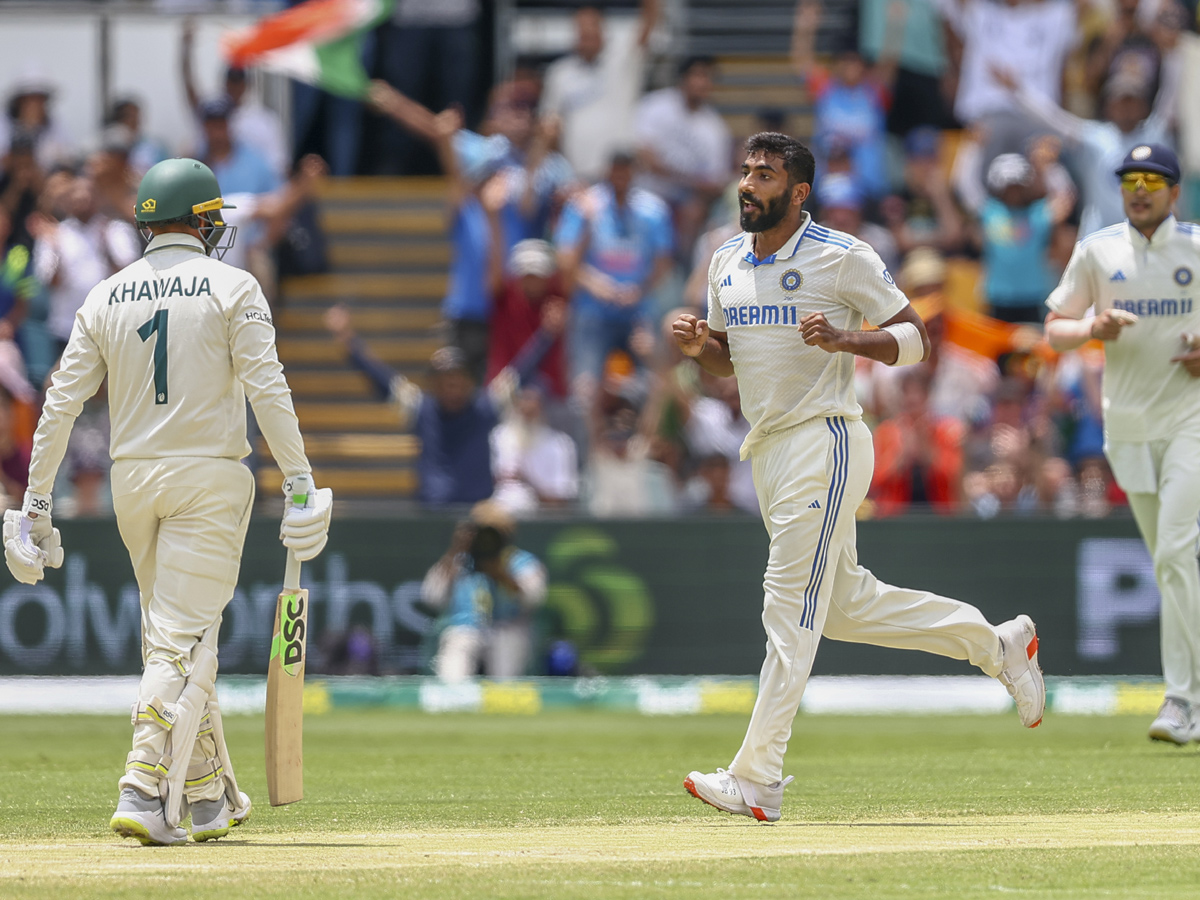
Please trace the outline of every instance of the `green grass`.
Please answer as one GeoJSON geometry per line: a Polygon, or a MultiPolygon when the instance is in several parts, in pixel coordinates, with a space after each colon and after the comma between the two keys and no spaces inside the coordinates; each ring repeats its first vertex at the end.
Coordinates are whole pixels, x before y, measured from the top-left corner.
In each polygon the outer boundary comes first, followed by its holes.
{"type": "Polygon", "coordinates": [[[230,716],[226,727],[243,788],[257,801],[252,821],[219,843],[143,849],[106,831],[131,730],[126,721],[90,717],[0,717],[0,898],[162,896],[464,898],[761,898],[766,896],[840,898],[982,898],[1010,892],[1033,898],[1200,898],[1200,751],[1150,744],[1144,718],[1052,718],[1030,733],[1012,717],[800,718],[786,768],[797,780],[788,788],[781,823],[768,827],[722,814],[685,795],[680,784],[687,771],[725,765],[736,750],[745,724],[743,717],[648,718],[614,713],[549,713],[530,718],[444,715],[372,711],[310,716],[306,722],[306,800],[274,810],[266,804],[260,719],[230,716]]]}

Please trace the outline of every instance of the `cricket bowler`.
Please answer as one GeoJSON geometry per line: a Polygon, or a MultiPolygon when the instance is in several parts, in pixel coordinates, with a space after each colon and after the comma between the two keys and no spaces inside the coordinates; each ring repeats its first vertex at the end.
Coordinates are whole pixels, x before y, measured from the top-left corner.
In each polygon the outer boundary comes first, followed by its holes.
{"type": "Polygon", "coordinates": [[[873,471],[873,442],[853,390],[854,354],[897,366],[924,361],[930,349],[924,326],[873,249],[853,236],[818,226],[803,208],[814,181],[814,159],[805,145],[783,134],[761,133],[749,138],[739,191],[741,233],[716,250],[710,266],[708,319],[683,314],[672,325],[680,349],[715,376],[737,375],[743,411],[751,426],[741,454],[752,461],[753,477],[770,542],[762,618],[768,639],[757,699],[743,744],[727,770],[690,773],[683,783],[688,793],[719,809],[769,822],[778,820],[784,787],[783,759],[820,637],[923,651],[968,661],[1002,682],[1013,697],[1021,723],[1032,728],[1041,722],[1046,697],[1034,624],[1027,615],[994,627],[973,606],[923,591],[896,587],[880,582],[857,561],[855,513],[867,494],[873,471]],[[864,319],[880,327],[876,331],[861,331],[864,319]]]}
{"type": "Polygon", "coordinates": [[[277,358],[271,314],[257,281],[250,274],[219,261],[236,237],[236,228],[225,226],[218,180],[207,166],[193,159],[168,159],[152,167],[142,179],[136,198],[136,220],[148,244],[141,258],[93,288],[79,311],[34,436],[28,486],[21,509],[5,512],[3,531],[7,567],[20,582],[33,584],[43,577],[45,565],[61,566],[64,552],[53,524],[51,490],[76,417],[107,375],[111,423],[112,493],[118,527],[131,558],[140,593],[143,673],[133,714],[134,733],[111,829],[148,845],[178,844],[188,839],[181,822],[190,814],[190,836],[198,842],[221,837],[250,816],[251,799],[238,789],[225,741],[215,689],[217,637],[223,610],[234,592],[255,490],[252,472],[239,461],[250,452],[246,434],[246,396],[280,467],[288,503],[280,539],[301,561],[316,556],[326,544],[333,492],[315,489],[282,366],[277,358]]]}

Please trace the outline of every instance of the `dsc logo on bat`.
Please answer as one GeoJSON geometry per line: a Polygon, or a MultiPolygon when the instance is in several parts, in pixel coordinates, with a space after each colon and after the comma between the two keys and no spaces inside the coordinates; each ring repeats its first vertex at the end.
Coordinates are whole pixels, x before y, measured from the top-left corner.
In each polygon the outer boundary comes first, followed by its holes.
{"type": "Polygon", "coordinates": [[[284,597],[280,615],[280,632],[273,637],[272,658],[279,656],[282,669],[288,675],[295,675],[299,666],[304,662],[306,625],[306,597],[301,594],[284,597]]]}

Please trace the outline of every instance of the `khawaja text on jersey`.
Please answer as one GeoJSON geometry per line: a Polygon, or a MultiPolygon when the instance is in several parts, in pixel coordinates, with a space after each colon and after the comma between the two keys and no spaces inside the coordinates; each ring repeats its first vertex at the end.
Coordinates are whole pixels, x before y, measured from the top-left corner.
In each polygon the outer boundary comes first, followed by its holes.
{"type": "Polygon", "coordinates": [[[110,290],[108,305],[127,301],[154,300],[178,295],[189,297],[212,292],[208,277],[200,278],[193,276],[189,290],[185,290],[180,275],[172,279],[168,278],[130,282],[113,286],[110,290]]]}

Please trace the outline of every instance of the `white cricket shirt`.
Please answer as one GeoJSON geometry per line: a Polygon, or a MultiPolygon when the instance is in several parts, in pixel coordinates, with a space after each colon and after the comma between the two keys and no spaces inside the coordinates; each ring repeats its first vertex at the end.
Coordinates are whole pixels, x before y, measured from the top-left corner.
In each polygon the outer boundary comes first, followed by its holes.
{"type": "Polygon", "coordinates": [[[1200,304],[1196,304],[1200,263],[1200,226],[1178,222],[1172,215],[1148,239],[1126,222],[1100,230],[1079,241],[1059,284],[1047,300],[1048,307],[1059,315],[1080,320],[1092,306],[1097,314],[1113,307],[1137,314],[1138,322],[1123,329],[1118,339],[1105,343],[1106,361],[1103,379],[1104,432],[1110,441],[1145,442],[1165,438],[1184,430],[1200,433],[1200,381],[1169,360],[1183,351],[1182,333],[1200,331],[1200,304]]]}
{"type": "Polygon", "coordinates": [[[764,437],[819,416],[862,417],[853,387],[854,355],[828,352],[803,342],[798,321],[809,313],[822,312],[834,329],[859,331],[864,319],[878,326],[901,312],[909,303],[874,250],[853,236],[816,225],[806,211],[799,229],[778,252],[760,261],[753,254],[753,235],[742,233],[716,250],[709,268],[709,328],[726,334],[742,401],[742,411],[752,427],[740,451],[745,460],[764,437]]]}
{"type": "Polygon", "coordinates": [[[75,418],[107,374],[111,427],[110,454],[114,460],[195,457],[240,459],[248,454],[245,401],[248,395],[258,422],[284,475],[310,472],[290,394],[276,351],[273,318],[257,282],[251,274],[206,256],[201,241],[188,235],[167,234],[154,237],[142,258],[92,288],[79,312],[58,371],[54,374],[35,436],[29,476],[29,490],[49,494],[75,418]]]}

